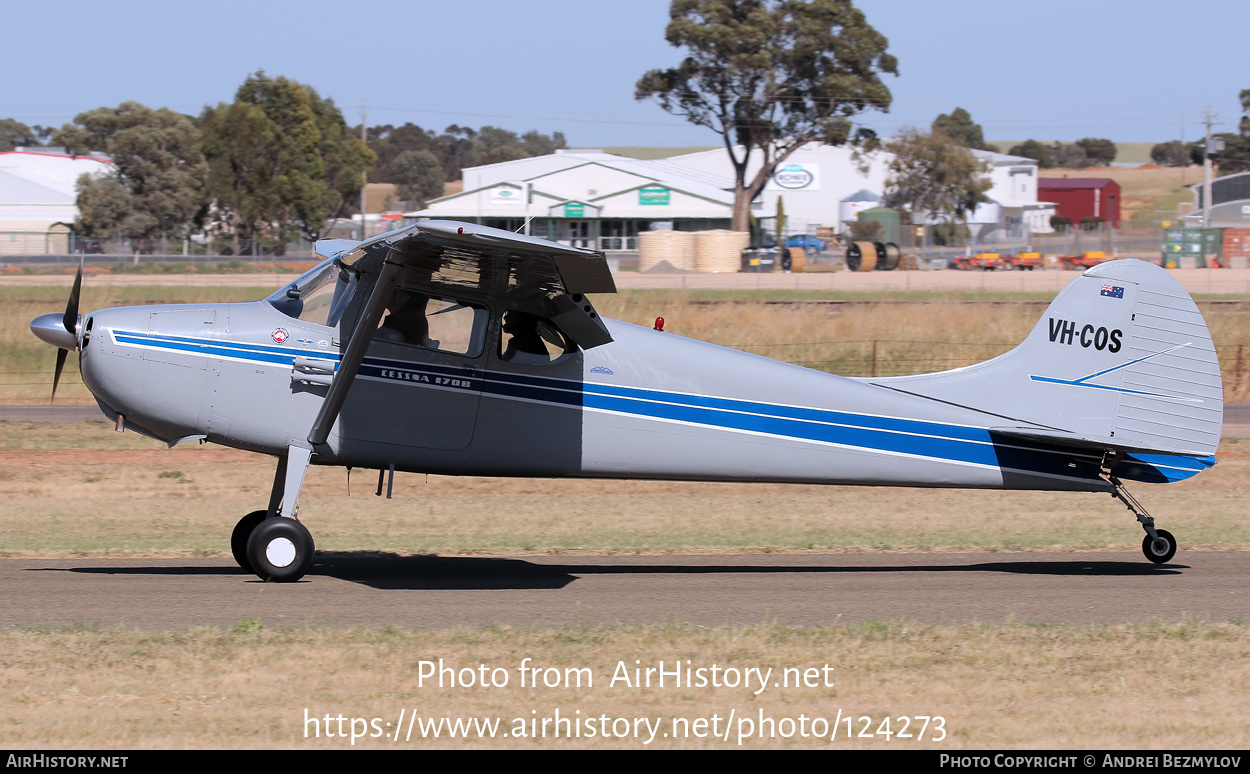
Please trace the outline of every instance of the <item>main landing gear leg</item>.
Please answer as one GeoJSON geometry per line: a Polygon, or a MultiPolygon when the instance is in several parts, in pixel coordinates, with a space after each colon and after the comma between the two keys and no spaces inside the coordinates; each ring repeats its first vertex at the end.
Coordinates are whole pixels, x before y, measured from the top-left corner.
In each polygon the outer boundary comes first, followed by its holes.
{"type": "Polygon", "coordinates": [[[1121,481],[1108,473],[1104,473],[1104,478],[1113,486],[1112,497],[1121,501],[1136,517],[1147,533],[1142,542],[1142,550],[1147,559],[1156,564],[1165,564],[1173,558],[1177,550],[1177,544],[1173,535],[1167,530],[1156,529],[1154,520],[1136,499],[1124,487],[1121,481]]]}
{"type": "Polygon", "coordinates": [[[298,498],[311,456],[311,449],[292,444],[285,455],[279,459],[269,504],[267,511],[250,513],[240,521],[232,538],[232,549],[239,564],[267,581],[294,582],[302,578],[312,566],[315,555],[315,548],[311,533],[296,519],[298,498]],[[236,548],[242,533],[249,533],[243,540],[242,557],[236,548]]]}

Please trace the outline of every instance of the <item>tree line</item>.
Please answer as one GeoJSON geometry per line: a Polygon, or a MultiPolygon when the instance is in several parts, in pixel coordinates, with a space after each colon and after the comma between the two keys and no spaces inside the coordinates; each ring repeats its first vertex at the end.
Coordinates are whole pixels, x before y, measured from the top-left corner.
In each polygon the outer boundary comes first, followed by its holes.
{"type": "Polygon", "coordinates": [[[198,116],[184,115],[166,108],[153,109],[133,101],[81,113],[61,128],[27,126],[13,119],[0,119],[0,152],[20,147],[60,147],[73,156],[101,153],[113,161],[111,173],[101,177],[81,176],[77,183],[79,215],[74,225],[77,234],[104,239],[128,237],[139,251],[151,252],[162,236],[179,240],[206,229],[230,238],[229,254],[251,254],[257,247],[280,255],[287,243],[299,237],[315,241],[329,220],[356,214],[366,173],[372,181],[397,183],[401,198],[414,208],[443,193],[444,180],[459,178],[462,167],[549,153],[566,145],[562,134],[515,133],[487,125],[479,130],[453,125],[440,134],[410,124],[368,128],[365,140],[347,124],[339,108],[309,85],[259,72],[246,78],[231,102],[208,107],[198,116]]]}

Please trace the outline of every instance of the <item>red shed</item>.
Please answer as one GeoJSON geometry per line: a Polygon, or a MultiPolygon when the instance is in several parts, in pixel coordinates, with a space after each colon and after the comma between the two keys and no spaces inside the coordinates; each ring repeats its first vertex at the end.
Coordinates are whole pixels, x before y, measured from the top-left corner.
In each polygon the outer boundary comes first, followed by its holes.
{"type": "Polygon", "coordinates": [[[1114,180],[1106,178],[1039,178],[1037,196],[1038,202],[1051,202],[1057,204],[1056,215],[1068,217],[1075,226],[1086,218],[1096,217],[1112,224],[1112,228],[1119,228],[1121,217],[1121,188],[1114,180]]]}

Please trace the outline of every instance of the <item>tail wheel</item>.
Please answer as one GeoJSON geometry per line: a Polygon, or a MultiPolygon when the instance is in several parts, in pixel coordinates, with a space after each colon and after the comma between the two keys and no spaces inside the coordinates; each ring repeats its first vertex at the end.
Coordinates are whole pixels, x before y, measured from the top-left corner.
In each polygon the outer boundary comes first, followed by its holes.
{"type": "Polygon", "coordinates": [[[247,545],[247,556],[253,570],[262,580],[278,582],[294,582],[300,580],[313,566],[315,547],[311,534],[301,523],[292,518],[275,517],[265,520],[254,529],[247,545]]]}
{"type": "Polygon", "coordinates": [[[1177,544],[1173,535],[1165,530],[1156,530],[1157,538],[1153,538],[1148,534],[1143,538],[1142,549],[1147,559],[1156,564],[1165,564],[1173,558],[1177,550],[1177,544]]]}
{"type": "Polygon", "coordinates": [[[266,510],[252,512],[241,518],[234,528],[231,538],[231,548],[233,557],[240,568],[250,573],[255,571],[247,556],[247,547],[250,536],[257,526],[267,518],[268,514],[266,510]]]}

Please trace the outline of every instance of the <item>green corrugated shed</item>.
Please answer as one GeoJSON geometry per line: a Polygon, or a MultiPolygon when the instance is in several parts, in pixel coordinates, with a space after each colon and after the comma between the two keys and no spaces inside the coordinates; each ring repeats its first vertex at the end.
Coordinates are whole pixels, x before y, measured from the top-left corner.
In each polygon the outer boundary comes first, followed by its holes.
{"type": "Polygon", "coordinates": [[[882,242],[892,242],[897,244],[900,240],[901,228],[901,216],[897,210],[884,207],[877,207],[860,211],[857,220],[861,222],[872,221],[881,223],[881,230],[875,241],[882,242]]]}

